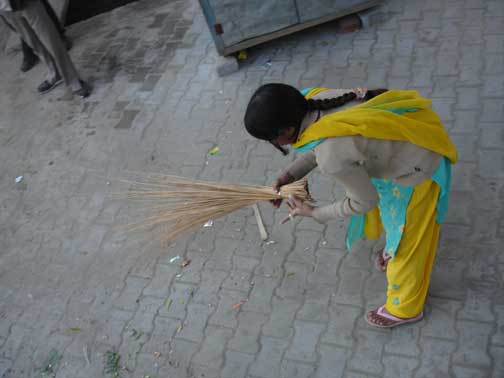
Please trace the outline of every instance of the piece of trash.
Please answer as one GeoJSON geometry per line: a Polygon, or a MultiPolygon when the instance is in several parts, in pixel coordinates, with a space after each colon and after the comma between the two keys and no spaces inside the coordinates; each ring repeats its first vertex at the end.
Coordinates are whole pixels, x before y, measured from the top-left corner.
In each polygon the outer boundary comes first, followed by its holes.
{"type": "Polygon", "coordinates": [[[205,228],[212,227],[213,225],[213,220],[210,220],[206,222],[203,226],[205,228]]]}
{"type": "Polygon", "coordinates": [[[174,257],[169,260],[170,263],[172,263],[180,259],[181,257],[178,255],[174,257]]]}
{"type": "Polygon", "coordinates": [[[75,332],[80,332],[81,330],[81,328],[79,327],[73,327],[69,328],[70,331],[75,332]]]}
{"type": "Polygon", "coordinates": [[[165,301],[165,305],[166,311],[170,311],[169,310],[173,302],[171,298],[169,298],[165,301]]]}
{"type": "Polygon", "coordinates": [[[20,183],[22,180],[23,182],[24,176],[19,176],[17,177],[16,177],[15,181],[16,183],[20,183]]]}
{"type": "Polygon", "coordinates": [[[264,244],[268,245],[271,245],[276,243],[276,241],[272,240],[269,241],[264,244]]]}
{"type": "Polygon", "coordinates": [[[48,357],[44,363],[44,367],[41,371],[41,377],[54,377],[55,375],[62,356],[57,350],[53,349],[49,353],[48,357]]]}
{"type": "Polygon", "coordinates": [[[86,343],[83,347],[83,351],[84,357],[86,361],[86,362],[89,366],[91,363],[89,355],[89,349],[87,344],[86,343]]]}
{"type": "Polygon", "coordinates": [[[327,241],[326,240],[322,241],[321,245],[322,244],[323,245],[327,245],[327,241]]]}
{"type": "Polygon", "coordinates": [[[246,60],[248,57],[247,51],[243,50],[239,52],[237,57],[239,61],[240,60],[246,60]]]}
{"type": "Polygon", "coordinates": [[[111,351],[107,351],[105,354],[105,374],[109,374],[113,377],[118,377],[119,375],[119,369],[120,371],[119,365],[120,355],[116,352],[111,351]]]}
{"type": "Polygon", "coordinates": [[[191,260],[189,259],[184,259],[181,263],[181,267],[184,268],[188,266],[191,262],[191,260]]]}
{"type": "Polygon", "coordinates": [[[155,352],[153,353],[154,357],[159,358],[161,355],[161,353],[159,352],[155,352]]]}
{"type": "Polygon", "coordinates": [[[182,274],[178,274],[174,277],[178,278],[182,277],[182,274]]]}
{"type": "Polygon", "coordinates": [[[132,329],[131,336],[134,340],[137,340],[145,333],[141,330],[139,330],[139,331],[135,329],[132,329]]]}
{"type": "Polygon", "coordinates": [[[295,276],[295,272],[288,272],[286,276],[288,278],[294,277],[295,276]]]}
{"type": "Polygon", "coordinates": [[[235,310],[237,310],[241,308],[241,306],[248,302],[248,299],[244,299],[240,300],[240,302],[233,305],[232,304],[232,309],[235,310]]]}
{"type": "Polygon", "coordinates": [[[217,154],[217,153],[220,149],[220,147],[216,146],[212,148],[209,152],[210,155],[214,155],[217,154]]]}
{"type": "Polygon", "coordinates": [[[180,333],[183,328],[183,325],[181,324],[177,327],[176,332],[176,333],[180,333]]]}
{"type": "Polygon", "coordinates": [[[271,60],[269,59],[261,66],[264,68],[268,68],[272,66],[271,60]]]}

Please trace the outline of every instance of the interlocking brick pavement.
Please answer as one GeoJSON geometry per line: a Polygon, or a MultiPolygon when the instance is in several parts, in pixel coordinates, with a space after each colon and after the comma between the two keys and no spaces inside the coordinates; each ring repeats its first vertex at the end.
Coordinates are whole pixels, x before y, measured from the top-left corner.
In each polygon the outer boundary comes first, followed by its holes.
{"type": "MultiPolygon", "coordinates": [[[[81,75],[94,84],[94,95],[84,101],[70,98],[62,87],[41,98],[34,90],[43,77],[43,65],[24,75],[19,72],[20,52],[10,47],[0,58],[0,245],[0,378],[38,377],[53,349],[63,357],[55,370],[56,378],[90,378],[104,375],[104,353],[111,350],[120,354],[121,377],[319,378],[352,377],[504,377],[504,223],[503,219],[504,185],[504,2],[497,0],[387,0],[383,6],[384,22],[353,33],[339,33],[337,23],[328,23],[252,49],[238,72],[220,79],[216,72],[218,57],[197,1],[140,1],[67,28],[74,45],[71,54],[81,75]],[[136,205],[110,199],[111,193],[128,188],[117,180],[135,172],[161,172],[205,179],[268,184],[293,157],[284,158],[267,144],[249,138],[241,122],[250,95],[262,83],[283,81],[301,88],[322,84],[330,87],[381,86],[416,89],[431,99],[459,150],[461,160],[454,168],[452,203],[442,234],[424,321],[389,331],[372,330],[364,321],[365,311],[384,302],[385,277],[372,269],[372,253],[380,244],[363,242],[349,255],[344,250],[345,221],[338,221],[325,226],[304,219],[279,226],[286,209],[261,208],[273,244],[260,241],[252,210],[246,209],[183,237],[170,247],[159,247],[150,231],[126,232],[113,226],[130,222],[139,209],[136,205]],[[192,261],[185,269],[169,259],[178,255],[192,261]],[[144,258],[154,251],[162,254],[155,260],[144,258]],[[220,146],[218,154],[209,157],[209,149],[220,146]]],[[[313,194],[322,204],[342,194],[342,188],[316,171],[309,179],[313,194]]]]}

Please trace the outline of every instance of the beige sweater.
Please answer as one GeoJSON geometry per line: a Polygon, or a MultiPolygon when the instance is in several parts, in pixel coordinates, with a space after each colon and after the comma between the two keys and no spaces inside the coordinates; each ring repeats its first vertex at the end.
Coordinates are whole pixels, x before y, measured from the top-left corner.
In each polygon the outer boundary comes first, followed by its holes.
{"type": "MultiPolygon", "coordinates": [[[[318,166],[323,174],[332,176],[345,187],[346,193],[345,197],[341,200],[326,206],[315,208],[313,216],[316,221],[323,223],[338,217],[347,217],[368,212],[378,204],[378,195],[369,178],[383,178],[390,179],[402,185],[414,186],[430,178],[440,162],[442,156],[436,153],[417,146],[408,142],[381,140],[359,136],[340,137],[328,138],[312,150],[303,154],[284,170],[291,174],[294,178],[299,179],[318,166]]],[[[330,90],[318,94],[313,98],[328,98],[337,96],[350,90],[330,90]]],[[[317,119],[318,111],[308,113],[302,125],[302,131],[317,119]]],[[[357,100],[342,107],[322,112],[321,116],[358,104],[357,100]]]]}

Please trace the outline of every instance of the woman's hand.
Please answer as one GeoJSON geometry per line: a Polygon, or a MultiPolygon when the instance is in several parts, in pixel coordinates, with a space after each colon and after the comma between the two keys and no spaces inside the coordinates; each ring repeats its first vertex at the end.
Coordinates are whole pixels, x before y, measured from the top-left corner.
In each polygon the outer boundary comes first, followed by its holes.
{"type": "Polygon", "coordinates": [[[285,218],[280,222],[283,224],[294,218],[295,216],[299,216],[312,217],[313,215],[313,211],[314,207],[304,202],[300,199],[292,195],[287,202],[287,205],[289,209],[289,216],[285,218]]]}
{"type": "MultiPolygon", "coordinates": [[[[285,172],[279,176],[273,181],[272,186],[275,193],[279,193],[282,186],[289,184],[295,181],[295,178],[287,172],[285,172]]],[[[271,202],[275,208],[279,208],[282,202],[282,199],[275,199],[277,200],[272,200],[271,202]]]]}

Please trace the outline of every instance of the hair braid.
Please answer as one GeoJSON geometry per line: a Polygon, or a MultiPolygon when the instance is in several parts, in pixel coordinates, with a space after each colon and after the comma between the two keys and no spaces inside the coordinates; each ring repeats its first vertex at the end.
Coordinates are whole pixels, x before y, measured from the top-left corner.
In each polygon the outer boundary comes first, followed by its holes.
{"type": "Polygon", "coordinates": [[[388,91],[388,89],[380,88],[381,89],[368,90],[364,98],[364,101],[367,101],[371,99],[388,91]]]}
{"type": "Polygon", "coordinates": [[[326,110],[342,106],[356,98],[356,94],[353,92],[349,92],[335,98],[321,99],[308,99],[307,101],[309,110],[326,110]]]}
{"type": "MultiPolygon", "coordinates": [[[[308,110],[326,110],[339,107],[344,105],[349,102],[357,98],[357,95],[353,92],[349,92],[335,98],[321,99],[308,99],[307,104],[308,110]]],[[[387,91],[387,89],[377,89],[373,90],[368,90],[363,100],[367,101],[378,95],[379,95],[387,91]]]]}

